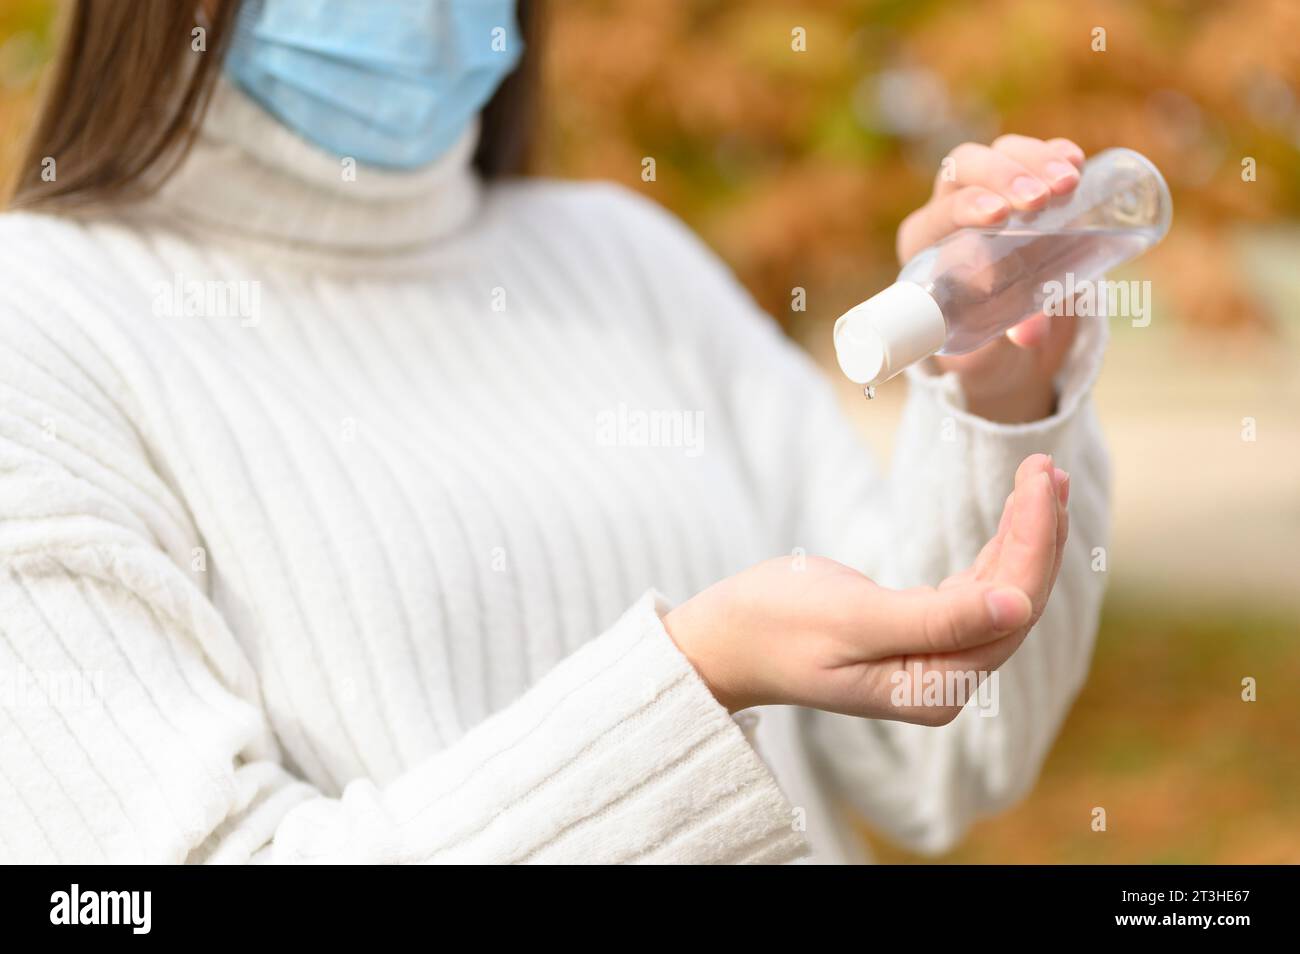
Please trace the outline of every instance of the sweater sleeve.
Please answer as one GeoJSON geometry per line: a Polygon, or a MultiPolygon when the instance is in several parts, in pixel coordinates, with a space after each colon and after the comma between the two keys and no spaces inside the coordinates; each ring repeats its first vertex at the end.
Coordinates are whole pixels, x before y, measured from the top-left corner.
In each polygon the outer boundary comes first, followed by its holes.
{"type": "MultiPolygon", "coordinates": [[[[822,784],[878,828],[916,850],[937,851],[950,847],[974,819],[1009,805],[1028,791],[1088,671],[1104,586],[1104,573],[1094,571],[1094,557],[1108,542],[1109,462],[1088,394],[1099,370],[1107,336],[1104,322],[1082,321],[1068,362],[1058,379],[1058,410],[1049,418],[1022,425],[1001,425],[965,412],[956,375],[934,376],[917,365],[907,373],[908,394],[889,471],[881,470],[838,406],[828,382],[809,357],[787,340],[700,242],[658,210],[642,209],[639,232],[657,236],[657,266],[677,278],[676,309],[703,342],[718,391],[716,412],[737,447],[776,544],[786,553],[806,552],[834,558],[893,588],[930,584],[969,566],[996,528],[1018,464],[1031,453],[1050,453],[1071,474],[1070,535],[1059,578],[1045,612],[1017,653],[999,670],[996,716],[968,705],[949,726],[928,727],[811,711],[794,712],[796,764],[811,766],[822,784]]],[[[787,721],[792,712],[774,708],[770,717],[787,721]]],[[[817,850],[818,832],[807,832],[817,850]]],[[[904,387],[902,378],[884,387],[904,387]]]]}
{"type": "Polygon", "coordinates": [[[309,785],[280,755],[250,662],[189,561],[201,539],[126,419],[66,354],[0,308],[0,859],[12,862],[322,862],[781,862],[804,851],[788,806],[766,767],[666,634],[656,593],[647,593],[609,628],[550,671],[519,699],[392,781],[354,779],[336,794],[309,785]]]}

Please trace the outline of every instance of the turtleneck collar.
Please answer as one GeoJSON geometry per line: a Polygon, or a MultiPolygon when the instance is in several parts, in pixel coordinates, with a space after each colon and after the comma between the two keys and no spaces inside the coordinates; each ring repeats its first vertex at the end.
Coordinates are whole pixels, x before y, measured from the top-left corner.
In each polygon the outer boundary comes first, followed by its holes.
{"type": "Polygon", "coordinates": [[[447,153],[429,166],[407,173],[348,163],[305,141],[275,119],[225,79],[220,77],[193,149],[151,202],[170,217],[179,215],[189,225],[217,230],[230,236],[293,249],[381,254],[419,251],[463,227],[478,210],[482,187],[471,162],[479,134],[476,122],[447,153]]]}

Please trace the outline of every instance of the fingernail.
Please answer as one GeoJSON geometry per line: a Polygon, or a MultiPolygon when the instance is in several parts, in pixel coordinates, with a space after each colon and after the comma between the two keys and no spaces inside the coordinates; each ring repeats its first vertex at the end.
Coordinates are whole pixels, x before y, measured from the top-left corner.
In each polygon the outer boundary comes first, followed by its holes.
{"type": "Polygon", "coordinates": [[[981,214],[987,216],[992,216],[1001,214],[1009,209],[1008,203],[1000,197],[988,194],[984,194],[977,197],[975,201],[976,210],[981,214]]]}
{"type": "Polygon", "coordinates": [[[992,590],[986,596],[986,600],[994,627],[999,631],[1011,631],[1025,624],[1032,614],[1032,605],[1027,595],[1016,587],[1004,587],[992,590]]]}
{"type": "Polygon", "coordinates": [[[1047,194],[1048,190],[1039,180],[1025,176],[1018,176],[1011,184],[1011,191],[1020,202],[1033,202],[1047,194]]]}
{"type": "Polygon", "coordinates": [[[1070,477],[1069,473],[1057,468],[1057,482],[1058,498],[1062,506],[1068,505],[1070,486],[1070,477]]]}
{"type": "Polygon", "coordinates": [[[1079,172],[1074,166],[1066,162],[1053,160],[1044,167],[1051,183],[1055,185],[1078,180],[1079,172]]]}

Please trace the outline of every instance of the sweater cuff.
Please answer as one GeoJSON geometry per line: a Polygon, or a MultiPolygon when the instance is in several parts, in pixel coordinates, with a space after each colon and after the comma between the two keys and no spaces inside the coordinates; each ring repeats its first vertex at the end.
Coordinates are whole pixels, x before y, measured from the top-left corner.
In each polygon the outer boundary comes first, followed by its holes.
{"type": "Polygon", "coordinates": [[[912,403],[922,405],[912,409],[914,414],[933,420],[937,426],[946,419],[953,421],[957,430],[965,432],[975,440],[988,439],[1020,445],[1025,455],[1060,444],[1062,434],[1087,404],[1087,398],[1099,374],[1109,336],[1109,328],[1104,318],[1080,318],[1080,326],[1068,357],[1056,378],[1057,408],[1051,416],[1026,423],[1008,424],[991,421],[971,413],[967,409],[959,378],[956,372],[937,374],[927,360],[906,369],[912,403]]]}
{"type": "MultiPolygon", "coordinates": [[[[659,614],[668,607],[657,593],[649,591],[603,634],[559,664],[523,697],[470,731],[460,742],[398,779],[383,792],[375,813],[365,808],[366,793],[348,790],[338,804],[347,817],[348,840],[369,841],[374,834],[354,830],[376,816],[406,860],[448,862],[500,861],[554,863],[683,863],[786,862],[805,854],[805,841],[794,829],[792,812],[771,773],[665,631],[659,614]]],[[[331,820],[301,817],[294,822],[321,831],[331,820]]]]}

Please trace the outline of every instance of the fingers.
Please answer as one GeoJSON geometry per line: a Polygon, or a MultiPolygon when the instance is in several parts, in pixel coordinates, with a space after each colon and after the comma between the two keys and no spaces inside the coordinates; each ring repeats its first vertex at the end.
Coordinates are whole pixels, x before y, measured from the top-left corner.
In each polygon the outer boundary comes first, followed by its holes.
{"type": "Polygon", "coordinates": [[[991,572],[996,566],[1001,550],[1002,542],[1008,530],[1014,510],[1014,491],[1007,496],[995,535],[985,546],[977,557],[974,565],[977,578],[989,580],[991,572]]]}
{"type": "Polygon", "coordinates": [[[1085,164],[1085,155],[1084,150],[1071,140],[1063,137],[1056,137],[1045,141],[1046,145],[1055,150],[1068,161],[1079,169],[1085,164]]]}
{"type": "MultiPolygon", "coordinates": [[[[940,590],[977,581],[991,581],[997,579],[1004,541],[1008,535],[1016,508],[1017,495],[1014,491],[1005,499],[998,526],[993,536],[980,551],[971,567],[947,578],[940,585],[940,590]]],[[[1035,455],[1023,462],[1017,473],[1022,474],[1036,468],[1051,469],[1057,512],[1053,567],[1050,579],[1053,584],[1058,573],[1068,532],[1069,474],[1054,464],[1048,456],[1035,455]]]]}
{"type": "Polygon", "coordinates": [[[991,148],[1015,160],[1046,184],[1053,195],[1060,195],[1071,191],[1079,181],[1083,152],[1068,140],[1058,139],[1047,142],[1029,137],[1017,135],[1005,135],[999,137],[991,144],[991,148]]]}
{"type": "Polygon", "coordinates": [[[1041,347],[1041,356],[1047,367],[1060,367],[1074,342],[1078,328],[1079,318],[1067,316],[1056,316],[1050,323],[1047,337],[1041,347]]]}
{"type": "Polygon", "coordinates": [[[1007,330],[1005,337],[1020,348],[1041,348],[1050,366],[1058,366],[1073,342],[1077,329],[1077,320],[1071,315],[1049,316],[1040,312],[1007,330]]]}
{"type": "Polygon", "coordinates": [[[905,262],[912,251],[922,249],[961,228],[993,228],[1007,218],[1011,211],[1010,203],[994,191],[980,186],[968,186],[934,199],[908,216],[900,226],[897,239],[897,249],[900,260],[905,262]]]}
{"type": "Polygon", "coordinates": [[[901,660],[898,666],[919,665],[925,670],[962,674],[985,674],[997,671],[1011,657],[1024,641],[1028,634],[1028,628],[1023,628],[985,644],[950,653],[901,660]]]}
{"type": "Polygon", "coordinates": [[[997,564],[1002,541],[1010,522],[1014,494],[1009,494],[1005,501],[998,527],[993,536],[983,547],[970,567],[943,580],[939,585],[940,590],[969,583],[975,581],[989,581],[997,564]]]}
{"type": "MultiPolygon", "coordinates": [[[[927,666],[959,672],[991,672],[1001,667],[1019,647],[1042,612],[1046,601],[1044,596],[1044,603],[1037,605],[1029,622],[1017,631],[981,645],[968,647],[955,653],[937,655],[927,660],[927,666]]],[[[1045,459],[1052,468],[1057,522],[1057,529],[1046,593],[1050,595],[1060,570],[1068,535],[1069,473],[1050,465],[1050,459],[1039,454],[1022,462],[1022,471],[1028,463],[1036,467],[1040,459],[1045,459]]],[[[1003,542],[1010,534],[1011,513],[1015,510],[1015,492],[1008,500],[998,533],[985,549],[989,555],[982,551],[981,558],[996,561],[1000,560],[1003,542]]],[[[1030,481],[1031,491],[1036,481],[1030,481]]],[[[997,575],[996,567],[992,572],[997,575]]]]}
{"type": "Polygon", "coordinates": [[[934,189],[936,196],[947,196],[966,186],[978,186],[992,191],[1003,197],[1016,210],[1024,211],[1041,209],[1053,193],[1050,185],[1029,167],[1002,151],[973,143],[964,143],[950,153],[942,168],[934,189]]]}
{"type": "Polygon", "coordinates": [[[995,140],[991,146],[965,142],[946,156],[935,182],[932,201],[906,218],[898,231],[897,249],[900,261],[906,262],[916,251],[961,228],[995,227],[1014,211],[1040,210],[1052,196],[1067,193],[1077,185],[1085,153],[1074,143],[1065,139],[1039,140],[1031,137],[1008,135],[995,140]]]}
{"type": "Polygon", "coordinates": [[[1016,472],[1013,511],[1008,529],[1002,544],[994,577],[995,581],[1018,587],[1028,594],[1033,604],[1035,619],[1041,613],[1050,590],[1057,546],[1059,504],[1051,460],[1047,455],[1037,454],[1026,458],[1016,472]]]}
{"type": "MultiPolygon", "coordinates": [[[[927,640],[934,648],[930,653],[901,655],[889,670],[890,677],[913,666],[932,673],[951,674],[977,679],[1000,668],[1022,644],[1044,607],[1060,569],[1068,536],[1069,473],[1055,466],[1047,455],[1034,455],[1023,461],[1016,474],[1016,490],[1007,498],[998,530],[982,551],[971,569],[945,582],[939,592],[963,596],[991,576],[1001,583],[1013,577],[1025,582],[1026,589],[1012,592],[1041,594],[1041,601],[1033,601],[1033,613],[1011,632],[977,643],[968,641],[960,648],[945,652],[941,646],[962,641],[941,635],[945,625],[958,626],[933,618],[927,640]]],[[[944,725],[956,716],[961,706],[896,707],[883,717],[929,725],[944,725]]]]}
{"type": "Polygon", "coordinates": [[[1048,340],[1053,326],[1052,318],[1043,313],[1039,312],[1007,330],[1006,337],[1014,344],[1022,348],[1032,348],[1040,346],[1048,340]]]}
{"type": "Polygon", "coordinates": [[[973,581],[965,585],[937,589],[923,588],[903,591],[877,590],[871,605],[863,610],[870,629],[870,653],[876,658],[949,653],[996,640],[1025,626],[1032,618],[1033,606],[1028,595],[1018,588],[991,582],[973,581]]]}
{"type": "Polygon", "coordinates": [[[1070,487],[1069,483],[1070,475],[1065,471],[1059,468],[1054,468],[1058,502],[1058,522],[1056,552],[1051,577],[1051,584],[1053,588],[1059,575],[1069,531],[1069,520],[1068,503],[1070,487]]]}

